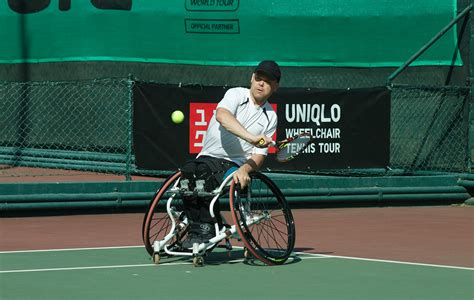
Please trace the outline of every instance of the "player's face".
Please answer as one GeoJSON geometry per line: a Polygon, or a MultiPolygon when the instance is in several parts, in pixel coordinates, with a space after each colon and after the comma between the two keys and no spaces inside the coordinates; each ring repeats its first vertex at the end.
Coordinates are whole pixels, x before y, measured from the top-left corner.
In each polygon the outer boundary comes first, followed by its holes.
{"type": "Polygon", "coordinates": [[[250,90],[252,96],[258,104],[261,104],[267,100],[271,95],[278,87],[278,83],[276,80],[272,80],[264,74],[260,73],[254,73],[252,76],[250,90]]]}

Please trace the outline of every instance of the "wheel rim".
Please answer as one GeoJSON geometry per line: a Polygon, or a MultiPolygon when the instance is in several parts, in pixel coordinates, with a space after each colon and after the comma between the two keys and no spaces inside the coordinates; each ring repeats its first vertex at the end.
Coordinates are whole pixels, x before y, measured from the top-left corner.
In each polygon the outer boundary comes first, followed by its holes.
{"type": "Polygon", "coordinates": [[[171,230],[172,222],[169,216],[166,212],[166,208],[159,204],[165,201],[160,201],[166,197],[169,190],[174,184],[181,174],[179,171],[169,177],[163,184],[161,188],[157,192],[153,198],[145,215],[142,229],[143,239],[147,251],[151,256],[153,253],[153,243],[164,238],[166,234],[171,230]]]}
{"type": "Polygon", "coordinates": [[[254,173],[250,188],[246,192],[238,192],[234,184],[231,184],[231,202],[232,215],[237,226],[237,231],[241,236],[245,245],[253,256],[270,265],[284,263],[288,258],[294,248],[295,232],[293,217],[289,208],[281,192],[271,180],[259,173],[254,173]],[[246,221],[259,219],[258,223],[248,226],[246,221]]]}

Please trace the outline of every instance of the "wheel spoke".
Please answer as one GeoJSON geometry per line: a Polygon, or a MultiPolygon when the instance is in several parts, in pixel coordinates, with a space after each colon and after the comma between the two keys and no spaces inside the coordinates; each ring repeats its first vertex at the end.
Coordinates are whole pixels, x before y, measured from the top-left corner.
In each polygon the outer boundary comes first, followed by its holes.
{"type": "MultiPolygon", "coordinates": [[[[276,237],[274,233],[274,230],[269,230],[272,229],[268,224],[263,224],[262,229],[263,230],[268,233],[268,236],[272,236],[274,244],[280,248],[283,248],[278,242],[276,237]]],[[[268,248],[272,248],[270,246],[270,242],[266,238],[267,242],[268,248]]]]}

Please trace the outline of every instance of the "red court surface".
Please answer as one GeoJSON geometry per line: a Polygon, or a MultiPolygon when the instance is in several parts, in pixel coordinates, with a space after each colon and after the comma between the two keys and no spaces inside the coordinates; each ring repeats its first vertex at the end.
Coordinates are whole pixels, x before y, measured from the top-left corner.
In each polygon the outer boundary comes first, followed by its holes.
{"type": "MultiPolygon", "coordinates": [[[[4,165],[0,165],[0,183],[9,183],[46,182],[93,182],[116,181],[126,181],[125,175],[99,173],[59,169],[39,168],[17,167],[13,167],[4,165]]],[[[162,178],[143,176],[132,176],[131,180],[162,180],[162,178]]]]}
{"type": "MultiPolygon", "coordinates": [[[[324,209],[301,209],[293,210],[297,234],[295,250],[311,253],[430,264],[466,267],[474,267],[474,240],[472,236],[474,225],[474,207],[462,206],[429,206],[423,207],[344,208],[324,209]]],[[[0,251],[122,246],[131,246],[142,245],[141,230],[143,214],[111,214],[35,217],[0,218],[0,251]]]]}

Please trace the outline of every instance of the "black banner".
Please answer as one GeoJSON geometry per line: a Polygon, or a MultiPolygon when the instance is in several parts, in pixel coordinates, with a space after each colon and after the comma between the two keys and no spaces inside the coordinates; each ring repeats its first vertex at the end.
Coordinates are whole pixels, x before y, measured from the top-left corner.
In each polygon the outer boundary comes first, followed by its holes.
{"type": "MultiPolygon", "coordinates": [[[[372,168],[389,166],[390,118],[390,91],[384,87],[358,89],[317,89],[281,88],[269,100],[278,114],[278,127],[275,139],[280,140],[298,133],[307,132],[317,137],[316,142],[309,146],[307,150],[296,159],[287,163],[277,163],[271,153],[265,162],[265,168],[276,170],[288,170],[315,171],[319,169],[362,168],[372,168]]],[[[137,82],[134,88],[134,148],[137,167],[145,169],[172,170],[182,166],[185,161],[196,156],[200,151],[207,126],[213,114],[217,104],[225,94],[226,88],[216,87],[190,86],[182,87],[170,85],[137,82]],[[181,110],[185,116],[184,123],[176,124],[171,121],[171,113],[176,110],[181,110]]]]}

